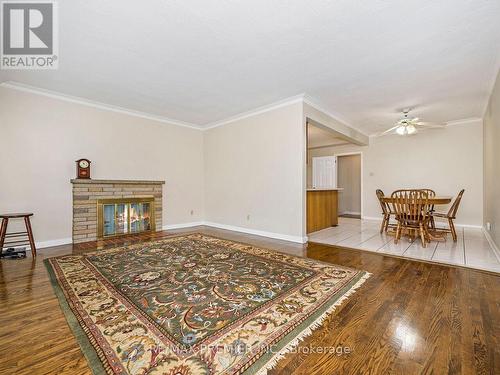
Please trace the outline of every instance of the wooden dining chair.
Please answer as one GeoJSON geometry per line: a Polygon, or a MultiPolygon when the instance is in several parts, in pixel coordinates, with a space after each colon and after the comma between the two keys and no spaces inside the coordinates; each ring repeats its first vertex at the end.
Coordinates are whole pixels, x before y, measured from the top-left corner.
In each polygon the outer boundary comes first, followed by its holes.
{"type": "Polygon", "coordinates": [[[382,214],[383,218],[380,230],[380,233],[387,232],[390,222],[391,215],[394,215],[394,212],[392,211],[390,206],[382,200],[385,196],[383,191],[381,189],[377,189],[376,191],[376,195],[377,197],[382,210],[382,214]]]}
{"type": "MultiPolygon", "coordinates": [[[[433,198],[436,196],[436,192],[434,190],[427,188],[423,188],[425,189],[418,189],[428,193],[428,198],[433,198]]],[[[431,216],[429,216],[429,224],[431,229],[435,229],[435,222],[433,217],[431,216]]],[[[435,211],[435,207],[434,204],[430,204],[429,207],[429,213],[433,213],[435,211]]]]}
{"type": "Polygon", "coordinates": [[[408,233],[412,242],[414,239],[414,232],[417,232],[422,242],[422,246],[425,248],[427,244],[427,229],[429,213],[428,192],[421,190],[397,190],[391,194],[393,209],[398,224],[396,229],[395,244],[397,244],[401,237],[403,231],[408,233]]]}
{"type": "Polygon", "coordinates": [[[431,214],[433,222],[435,217],[447,219],[448,223],[448,228],[443,229],[439,230],[447,233],[451,233],[454,242],[457,242],[457,235],[454,223],[461,201],[463,195],[465,190],[463,188],[458,194],[453,203],[450,207],[447,213],[434,212],[431,214]]]}

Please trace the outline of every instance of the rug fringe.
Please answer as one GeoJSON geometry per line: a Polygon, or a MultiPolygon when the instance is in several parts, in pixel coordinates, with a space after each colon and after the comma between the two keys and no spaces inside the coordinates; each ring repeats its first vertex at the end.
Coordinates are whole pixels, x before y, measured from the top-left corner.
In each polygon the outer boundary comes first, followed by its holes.
{"type": "Polygon", "coordinates": [[[280,360],[284,358],[286,354],[290,352],[302,341],[313,333],[313,331],[320,327],[325,319],[330,314],[359,288],[372,274],[367,272],[366,272],[349,290],[315,320],[312,324],[302,331],[292,340],[269,360],[262,368],[257,371],[255,375],[266,375],[268,371],[274,368],[280,360]]]}

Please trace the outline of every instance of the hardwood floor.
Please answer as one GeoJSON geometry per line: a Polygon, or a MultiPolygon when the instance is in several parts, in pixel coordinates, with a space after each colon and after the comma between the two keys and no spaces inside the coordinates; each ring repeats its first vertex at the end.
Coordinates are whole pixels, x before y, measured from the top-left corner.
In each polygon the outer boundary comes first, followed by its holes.
{"type": "MultiPolygon", "coordinates": [[[[201,232],[293,254],[369,271],[374,275],[352,296],[324,321],[323,325],[301,343],[296,352],[285,356],[269,374],[500,374],[500,277],[486,272],[419,262],[366,252],[340,249],[316,244],[307,246],[203,227],[188,232],[201,232]],[[326,354],[317,348],[349,348],[350,354],[326,354]]],[[[126,242],[135,242],[187,231],[178,230],[131,238],[74,246],[69,245],[39,250],[37,260],[0,260],[0,374],[91,374],[75,339],[68,326],[51,287],[43,262],[44,258],[73,252],[78,253],[126,242]]]]}

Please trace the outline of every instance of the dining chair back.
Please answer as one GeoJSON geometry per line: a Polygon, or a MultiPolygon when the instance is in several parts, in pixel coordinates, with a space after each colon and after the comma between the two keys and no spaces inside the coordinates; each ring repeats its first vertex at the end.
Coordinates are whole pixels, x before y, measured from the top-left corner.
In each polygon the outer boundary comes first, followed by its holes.
{"type": "Polygon", "coordinates": [[[385,196],[384,192],[380,189],[377,189],[376,191],[376,195],[377,197],[382,210],[383,215],[384,214],[386,214],[390,211],[389,210],[386,203],[382,201],[382,197],[383,199],[385,196]]]}
{"type": "Polygon", "coordinates": [[[434,223],[434,218],[438,218],[445,219],[448,223],[448,228],[440,228],[439,231],[446,233],[451,233],[454,242],[457,242],[458,236],[454,223],[461,201],[462,197],[464,193],[464,189],[462,189],[457,196],[447,212],[446,213],[438,212],[431,212],[431,219],[434,223]]]}
{"type": "MultiPolygon", "coordinates": [[[[428,198],[433,198],[436,196],[436,192],[434,190],[427,188],[423,188],[425,189],[419,189],[428,193],[428,198]]],[[[433,217],[431,215],[429,219],[429,224],[431,229],[435,229],[435,222],[433,217]]],[[[434,204],[430,204],[428,209],[430,213],[433,213],[435,211],[435,207],[434,204]]]]}
{"type": "Polygon", "coordinates": [[[448,218],[452,219],[456,219],[456,215],[458,211],[461,201],[463,195],[465,190],[463,188],[458,194],[450,208],[448,212],[448,218]]]}
{"type": "Polygon", "coordinates": [[[434,198],[436,195],[435,191],[431,189],[425,188],[423,189],[418,189],[425,192],[428,194],[428,198],[434,198]]]}
{"type": "Polygon", "coordinates": [[[389,205],[382,200],[385,196],[384,192],[380,189],[376,189],[376,195],[377,197],[382,210],[383,219],[381,224],[380,233],[387,231],[390,223],[390,218],[392,213],[389,205]]]}
{"type": "Polygon", "coordinates": [[[410,232],[410,238],[413,239],[413,232],[418,232],[420,239],[421,237],[423,247],[425,247],[427,242],[426,229],[428,217],[429,205],[428,201],[429,195],[427,191],[418,189],[414,190],[410,189],[406,189],[402,190],[396,190],[391,195],[393,208],[398,224],[396,232],[395,243],[397,243],[401,237],[402,231],[410,232]]]}
{"type": "Polygon", "coordinates": [[[397,190],[392,193],[391,196],[393,203],[393,209],[398,219],[408,223],[417,222],[427,215],[429,205],[428,200],[429,194],[423,190],[403,189],[405,190],[397,190]]]}

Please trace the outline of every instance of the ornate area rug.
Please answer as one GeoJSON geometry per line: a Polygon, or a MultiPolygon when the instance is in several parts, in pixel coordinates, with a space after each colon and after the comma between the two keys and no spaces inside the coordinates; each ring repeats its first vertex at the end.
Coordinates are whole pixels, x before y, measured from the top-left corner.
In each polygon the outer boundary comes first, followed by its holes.
{"type": "Polygon", "coordinates": [[[314,329],[318,327],[326,316],[368,278],[369,273],[303,258],[291,256],[249,245],[198,234],[189,234],[156,241],[98,251],[81,255],[68,255],[45,260],[56,294],[69,323],[92,369],[95,374],[154,374],[163,375],[264,373],[314,329]]]}

